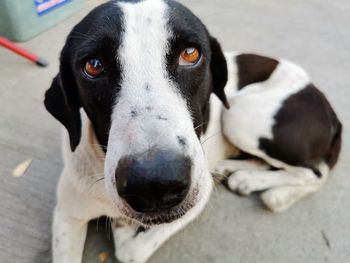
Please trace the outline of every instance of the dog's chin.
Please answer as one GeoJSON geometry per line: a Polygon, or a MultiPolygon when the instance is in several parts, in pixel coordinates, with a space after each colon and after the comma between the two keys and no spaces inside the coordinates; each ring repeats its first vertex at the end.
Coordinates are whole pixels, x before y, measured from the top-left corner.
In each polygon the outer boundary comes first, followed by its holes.
{"type": "Polygon", "coordinates": [[[157,212],[147,213],[143,213],[137,212],[130,207],[127,203],[123,201],[121,207],[118,207],[121,211],[125,218],[138,224],[142,225],[146,227],[150,227],[155,225],[166,224],[173,222],[180,219],[182,217],[197,204],[198,200],[198,190],[194,189],[181,204],[168,210],[157,212]]]}

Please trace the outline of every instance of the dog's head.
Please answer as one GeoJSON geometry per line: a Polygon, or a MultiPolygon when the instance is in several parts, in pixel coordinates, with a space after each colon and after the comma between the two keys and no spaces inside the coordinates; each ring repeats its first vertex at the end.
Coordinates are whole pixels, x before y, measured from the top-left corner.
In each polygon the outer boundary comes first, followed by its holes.
{"type": "Polygon", "coordinates": [[[71,150],[74,151],[79,144],[81,135],[81,119],[79,111],[82,107],[92,123],[97,138],[105,152],[105,182],[107,191],[114,204],[127,216],[145,224],[152,224],[170,222],[180,217],[196,207],[202,207],[209,197],[212,185],[211,176],[207,168],[199,138],[208,121],[209,107],[209,96],[213,92],[227,105],[224,90],[227,78],[226,62],[218,42],[210,36],[205,27],[197,17],[180,4],[173,1],[146,0],[144,1],[111,1],[96,8],[73,29],[69,36],[61,54],[60,70],[46,94],[45,105],[49,112],[65,126],[69,133],[71,150]]]}

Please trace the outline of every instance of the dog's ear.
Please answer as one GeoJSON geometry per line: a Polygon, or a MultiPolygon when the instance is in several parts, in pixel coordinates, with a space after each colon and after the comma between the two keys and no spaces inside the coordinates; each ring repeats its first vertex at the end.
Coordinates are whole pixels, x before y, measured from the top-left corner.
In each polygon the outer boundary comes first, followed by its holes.
{"type": "Polygon", "coordinates": [[[62,76],[62,69],[61,72],[54,78],[50,88],[46,91],[44,103],[47,110],[59,121],[63,124],[69,133],[71,150],[74,151],[79,143],[81,136],[81,119],[79,109],[80,109],[80,105],[76,90],[75,83],[67,83],[68,79],[63,79],[68,76],[62,76]]]}
{"type": "Polygon", "coordinates": [[[212,52],[210,68],[211,70],[213,87],[213,91],[222,102],[227,109],[230,108],[230,107],[225,94],[224,89],[226,85],[228,78],[228,73],[226,60],[221,48],[220,44],[218,42],[216,38],[210,37],[211,52],[212,52]]]}

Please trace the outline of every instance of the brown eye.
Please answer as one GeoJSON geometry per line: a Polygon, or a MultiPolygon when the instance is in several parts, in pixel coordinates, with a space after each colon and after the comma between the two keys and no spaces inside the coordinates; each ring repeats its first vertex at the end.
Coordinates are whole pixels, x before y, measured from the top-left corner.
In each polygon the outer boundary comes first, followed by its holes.
{"type": "Polygon", "coordinates": [[[84,73],[91,78],[95,78],[99,76],[103,73],[104,73],[104,68],[100,60],[98,59],[92,58],[87,61],[84,68],[84,73]]]}
{"type": "Polygon", "coordinates": [[[194,47],[190,47],[183,50],[180,55],[179,61],[179,65],[195,65],[200,59],[200,54],[199,50],[194,47]]]}

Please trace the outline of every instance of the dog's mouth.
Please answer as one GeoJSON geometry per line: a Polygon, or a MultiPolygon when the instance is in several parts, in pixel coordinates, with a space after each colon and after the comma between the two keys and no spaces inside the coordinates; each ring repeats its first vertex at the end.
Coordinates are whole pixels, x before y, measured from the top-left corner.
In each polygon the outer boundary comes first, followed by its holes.
{"type": "Polygon", "coordinates": [[[194,188],[189,194],[185,200],[180,204],[174,207],[169,209],[156,212],[152,212],[142,213],[138,212],[131,208],[124,200],[122,204],[119,208],[123,214],[128,220],[135,221],[140,224],[146,227],[150,227],[150,226],[163,224],[170,223],[181,218],[191,209],[197,204],[198,200],[198,192],[199,194],[198,188],[194,188]]]}

